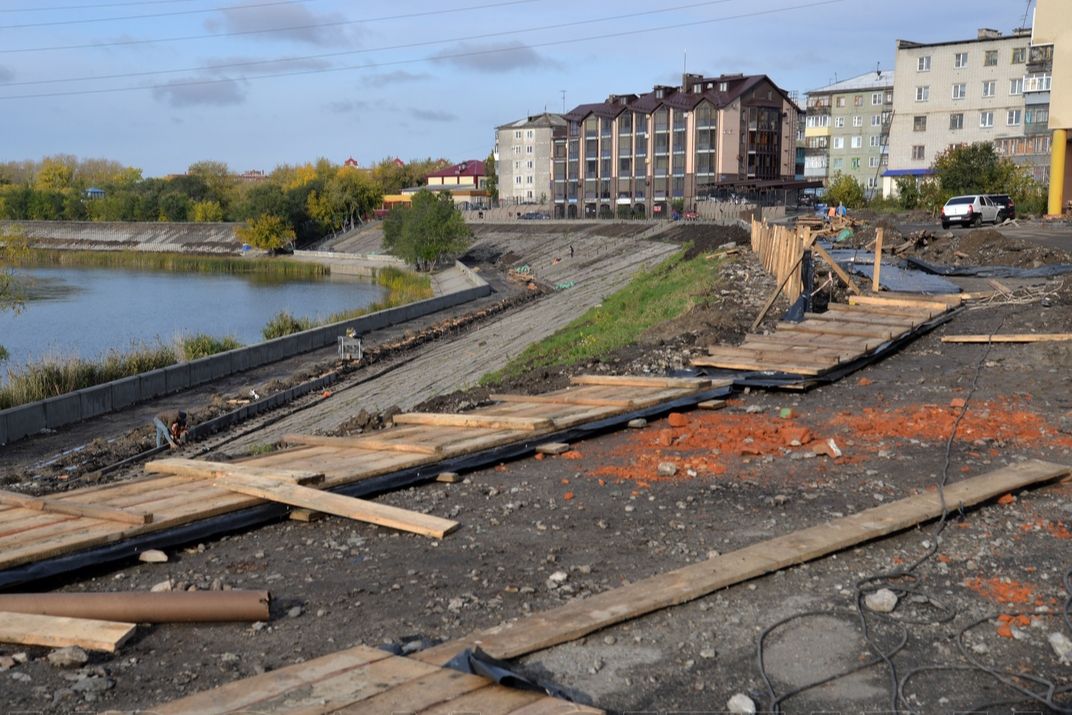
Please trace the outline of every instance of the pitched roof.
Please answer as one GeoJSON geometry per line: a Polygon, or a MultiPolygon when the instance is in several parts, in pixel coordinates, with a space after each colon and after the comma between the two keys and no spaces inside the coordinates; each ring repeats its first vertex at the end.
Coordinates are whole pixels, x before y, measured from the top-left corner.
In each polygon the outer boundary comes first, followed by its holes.
{"type": "Polygon", "coordinates": [[[441,177],[466,176],[475,178],[485,176],[484,166],[482,160],[472,159],[446,168],[439,171],[429,173],[427,177],[441,177]]]}
{"type": "Polygon", "coordinates": [[[894,71],[890,70],[884,71],[878,70],[840,81],[830,85],[809,91],[805,94],[811,95],[816,94],[834,94],[862,90],[871,90],[891,88],[894,86],[894,71]]]}

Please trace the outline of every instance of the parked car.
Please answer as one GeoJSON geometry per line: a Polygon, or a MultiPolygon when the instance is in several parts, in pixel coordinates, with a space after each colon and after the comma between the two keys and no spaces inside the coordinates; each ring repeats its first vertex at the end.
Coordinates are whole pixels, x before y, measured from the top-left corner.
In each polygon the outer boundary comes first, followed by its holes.
{"type": "Polygon", "coordinates": [[[694,211],[686,211],[684,215],[685,220],[688,221],[697,220],[699,217],[698,212],[694,211]]]}
{"type": "Polygon", "coordinates": [[[984,222],[998,223],[999,205],[985,195],[967,195],[954,197],[948,200],[941,210],[941,224],[944,229],[948,229],[950,225],[956,223],[965,226],[977,226],[984,222]]]}
{"type": "Polygon", "coordinates": [[[1016,219],[1014,202],[1008,194],[991,194],[987,197],[999,206],[998,221],[1003,221],[1007,219],[1016,219]]]}

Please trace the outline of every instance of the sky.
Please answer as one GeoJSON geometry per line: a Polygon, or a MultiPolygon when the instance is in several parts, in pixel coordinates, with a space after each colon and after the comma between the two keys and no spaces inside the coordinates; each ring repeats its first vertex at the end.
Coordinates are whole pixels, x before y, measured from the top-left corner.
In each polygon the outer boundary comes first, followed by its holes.
{"type": "Polygon", "coordinates": [[[388,158],[484,159],[495,147],[495,127],[545,111],[560,112],[616,94],[645,93],[655,85],[680,85],[682,71],[712,76],[724,73],[766,74],[782,88],[801,93],[879,68],[893,70],[897,39],[931,42],[972,39],[983,26],[1007,33],[1032,21],[1029,0],[616,0],[610,3],[554,0],[403,0],[376,3],[359,0],[0,0],[0,162],[40,159],[58,154],[107,159],[141,169],[146,178],[184,172],[194,161],[223,161],[236,172],[303,164],[324,157],[339,165],[351,156],[366,167],[388,158]]]}

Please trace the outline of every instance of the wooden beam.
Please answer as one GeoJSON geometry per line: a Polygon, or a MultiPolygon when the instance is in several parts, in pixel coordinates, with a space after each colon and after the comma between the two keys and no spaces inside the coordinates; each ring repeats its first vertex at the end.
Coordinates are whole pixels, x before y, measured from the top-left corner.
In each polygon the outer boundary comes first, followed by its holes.
{"type": "Polygon", "coordinates": [[[619,399],[572,396],[560,393],[553,394],[535,395],[498,394],[489,394],[489,399],[494,401],[516,403],[549,404],[556,404],[586,406],[597,406],[618,407],[626,409],[635,406],[635,399],[619,399]]]}
{"type": "MultiPolygon", "coordinates": [[[[708,595],[717,590],[797,564],[804,563],[913,526],[942,515],[942,502],[938,491],[919,494],[734,551],[576,601],[526,619],[496,626],[426,650],[412,656],[427,663],[443,664],[463,649],[477,645],[497,659],[515,658],[576,639],[612,625],[708,595]]],[[[944,495],[947,509],[971,506],[1015,490],[1065,477],[1072,471],[1068,466],[1032,460],[945,486],[944,495]]]]}
{"type": "Polygon", "coordinates": [[[143,525],[152,523],[155,517],[152,513],[137,513],[115,508],[69,501],[54,498],[34,497],[0,489],[0,504],[49,513],[61,514],[135,525],[143,525]]]}
{"type": "Polygon", "coordinates": [[[74,646],[96,651],[113,652],[135,633],[136,624],[88,619],[6,612],[0,612],[0,642],[58,648],[74,646]]]}
{"type": "Polygon", "coordinates": [[[685,389],[697,391],[714,387],[728,386],[732,381],[715,382],[709,379],[699,378],[683,378],[599,375],[577,375],[570,378],[570,383],[578,385],[622,386],[641,387],[656,389],[685,389]]]}
{"type": "Polygon", "coordinates": [[[793,363],[788,359],[781,363],[765,363],[752,360],[728,357],[724,359],[714,356],[705,357],[701,356],[691,360],[691,365],[705,367],[715,367],[734,370],[763,371],[773,371],[784,372],[792,375],[817,376],[831,369],[833,365],[819,367],[814,365],[804,365],[793,363]]]}
{"type": "Polygon", "coordinates": [[[825,322],[807,322],[797,323],[786,321],[777,323],[777,331],[797,332],[837,336],[845,336],[867,338],[891,339],[896,336],[908,331],[908,327],[894,327],[877,325],[853,324],[842,325],[825,322]]]}
{"type": "Polygon", "coordinates": [[[959,335],[942,337],[942,342],[953,343],[1025,343],[1059,341],[1067,341],[1072,340],[1072,333],[1052,333],[1048,334],[1009,334],[987,335],[959,335]]]}
{"type": "Polygon", "coordinates": [[[929,300],[918,300],[901,297],[869,296],[849,296],[849,304],[874,307],[882,307],[905,308],[918,311],[938,311],[943,312],[949,309],[949,304],[943,301],[929,300]]]}
{"type": "Polygon", "coordinates": [[[880,277],[882,263],[881,261],[883,244],[884,228],[877,228],[874,253],[875,258],[873,270],[872,291],[876,292],[881,290],[880,277]]]}
{"type": "Polygon", "coordinates": [[[452,414],[446,413],[403,413],[396,415],[392,418],[395,424],[401,424],[499,430],[525,430],[532,431],[552,428],[554,423],[553,419],[516,416],[492,416],[479,413],[452,414]]]}
{"type": "Polygon", "coordinates": [[[405,442],[373,437],[358,436],[338,437],[315,435],[285,434],[282,440],[289,444],[309,446],[320,446],[363,449],[374,451],[388,451],[434,455],[441,454],[442,450],[434,445],[422,444],[414,442],[405,442]]]}
{"type": "Polygon", "coordinates": [[[214,485],[226,490],[352,519],[441,539],[459,526],[458,522],[418,513],[391,506],[260,477],[236,474],[222,475],[214,481],[214,485]]]}
{"type": "Polygon", "coordinates": [[[213,479],[226,474],[239,474],[255,477],[260,477],[300,485],[315,485],[323,482],[325,477],[323,473],[308,471],[247,466],[241,463],[215,462],[175,458],[148,462],[144,468],[147,473],[170,474],[182,476],[213,479]]]}
{"type": "Polygon", "coordinates": [[[849,288],[852,292],[858,295],[862,293],[861,289],[857,286],[851,278],[823,248],[816,243],[812,248],[816,251],[831,268],[834,272],[849,288]]]}

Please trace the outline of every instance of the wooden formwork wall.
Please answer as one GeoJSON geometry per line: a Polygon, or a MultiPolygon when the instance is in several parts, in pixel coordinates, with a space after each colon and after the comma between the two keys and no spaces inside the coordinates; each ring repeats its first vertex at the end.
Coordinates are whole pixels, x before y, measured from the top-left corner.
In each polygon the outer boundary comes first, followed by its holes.
{"type": "Polygon", "coordinates": [[[765,269],[773,275],[780,285],[784,284],[783,291],[791,305],[797,299],[802,291],[801,263],[806,238],[795,231],[779,225],[771,225],[753,220],[751,227],[751,246],[753,251],[760,259],[765,269]]]}

